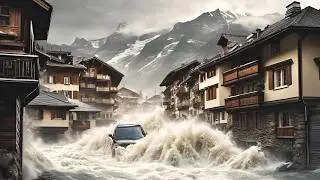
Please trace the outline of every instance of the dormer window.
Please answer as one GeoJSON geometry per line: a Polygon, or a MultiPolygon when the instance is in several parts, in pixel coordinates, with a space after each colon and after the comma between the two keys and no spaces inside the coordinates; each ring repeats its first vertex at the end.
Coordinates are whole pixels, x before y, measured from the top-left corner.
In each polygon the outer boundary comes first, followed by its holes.
{"type": "Polygon", "coordinates": [[[0,26],[8,26],[10,22],[9,19],[10,19],[9,16],[9,7],[5,6],[0,6],[0,26]]]}

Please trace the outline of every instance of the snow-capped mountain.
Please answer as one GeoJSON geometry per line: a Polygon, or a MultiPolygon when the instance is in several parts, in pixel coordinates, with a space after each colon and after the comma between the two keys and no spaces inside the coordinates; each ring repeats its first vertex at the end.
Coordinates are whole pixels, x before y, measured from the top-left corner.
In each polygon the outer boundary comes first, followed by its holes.
{"type": "Polygon", "coordinates": [[[122,29],[128,25],[124,22],[120,23],[114,33],[107,37],[95,40],[88,40],[81,38],[76,38],[74,42],[70,46],[75,56],[91,56],[96,55],[122,72],[126,75],[122,82],[128,87],[138,90],[144,90],[151,88],[152,93],[154,87],[159,86],[159,84],[166,74],[173,69],[178,67],[183,63],[197,59],[201,61],[202,59],[211,57],[216,55],[220,50],[216,45],[218,39],[222,33],[227,33],[241,35],[246,35],[256,28],[263,28],[267,25],[281,19],[282,15],[276,13],[263,16],[255,16],[248,14],[237,14],[230,11],[222,11],[218,9],[214,11],[204,13],[190,21],[176,23],[171,30],[166,30],[140,35],[122,33],[122,29]]]}

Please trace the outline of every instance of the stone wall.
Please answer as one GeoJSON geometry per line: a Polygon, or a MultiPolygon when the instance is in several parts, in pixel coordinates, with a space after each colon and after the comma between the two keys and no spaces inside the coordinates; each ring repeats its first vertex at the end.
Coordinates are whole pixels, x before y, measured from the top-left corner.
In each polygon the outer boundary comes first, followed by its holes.
{"type": "MultiPolygon", "coordinates": [[[[254,128],[240,129],[238,124],[239,122],[236,118],[236,115],[233,115],[235,118],[233,118],[234,123],[232,129],[233,136],[235,140],[239,145],[243,147],[247,147],[253,145],[260,145],[264,151],[269,152],[268,154],[282,160],[290,161],[294,162],[297,168],[306,168],[306,154],[305,149],[306,145],[305,140],[305,129],[304,114],[304,110],[303,106],[297,105],[289,106],[278,106],[270,108],[265,108],[260,110],[260,114],[261,124],[260,128],[254,128]],[[293,118],[294,132],[294,138],[291,139],[277,138],[276,132],[278,124],[277,123],[277,115],[279,110],[284,111],[290,112],[293,118]]],[[[248,119],[249,121],[253,119],[248,119]]]]}

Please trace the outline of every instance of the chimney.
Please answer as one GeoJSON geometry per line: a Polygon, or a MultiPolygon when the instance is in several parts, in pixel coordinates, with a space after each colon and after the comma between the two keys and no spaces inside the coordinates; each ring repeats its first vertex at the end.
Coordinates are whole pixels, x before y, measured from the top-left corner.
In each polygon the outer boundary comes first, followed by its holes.
{"type": "Polygon", "coordinates": [[[292,17],[300,13],[301,11],[301,9],[300,2],[295,1],[293,2],[287,6],[286,5],[287,10],[285,16],[286,17],[292,17]]]}
{"type": "Polygon", "coordinates": [[[257,38],[261,37],[260,36],[262,31],[259,27],[257,30],[256,28],[257,38]]]}
{"type": "Polygon", "coordinates": [[[223,50],[223,55],[226,55],[228,52],[228,47],[227,47],[229,40],[222,35],[219,40],[218,39],[217,45],[221,46],[223,50]]]}

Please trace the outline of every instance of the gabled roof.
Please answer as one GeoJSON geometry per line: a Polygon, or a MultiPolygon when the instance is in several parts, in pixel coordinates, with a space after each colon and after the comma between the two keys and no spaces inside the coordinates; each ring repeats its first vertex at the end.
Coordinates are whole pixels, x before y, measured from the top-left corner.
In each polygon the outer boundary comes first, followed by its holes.
{"type": "Polygon", "coordinates": [[[141,97],[140,94],[137,93],[132,90],[128,89],[129,88],[121,87],[123,88],[119,89],[118,94],[119,97],[134,98],[139,98],[141,97]]]}
{"type": "Polygon", "coordinates": [[[94,56],[94,57],[84,60],[83,60],[79,63],[87,67],[87,63],[88,64],[92,62],[97,62],[103,66],[107,69],[108,69],[108,73],[111,77],[111,79],[112,83],[116,85],[117,86],[118,86],[122,79],[124,75],[120,72],[114,68],[113,67],[102,60],[94,56]]]}
{"type": "Polygon", "coordinates": [[[207,63],[201,66],[201,69],[203,69],[211,66],[224,60],[228,59],[228,58],[245,51],[249,49],[249,48],[253,48],[258,44],[262,43],[273,38],[277,36],[281,36],[283,33],[294,30],[314,30],[312,29],[320,30],[320,10],[318,10],[312,7],[308,6],[309,7],[304,8],[301,12],[293,16],[286,17],[279,21],[271,25],[269,25],[261,32],[257,38],[252,41],[242,44],[242,46],[238,48],[224,56],[217,58],[213,58],[207,63]]]}
{"type": "Polygon", "coordinates": [[[58,93],[41,91],[39,95],[28,104],[28,106],[37,106],[54,107],[60,107],[73,108],[78,106],[69,102],[67,98],[62,94],[58,93]]]}
{"type": "Polygon", "coordinates": [[[167,75],[161,83],[160,86],[166,86],[172,83],[175,79],[180,77],[183,73],[184,71],[188,71],[197,66],[201,63],[200,62],[196,60],[194,60],[187,64],[183,65],[182,66],[178,68],[173,70],[167,74],[167,75]]]}
{"type": "Polygon", "coordinates": [[[294,30],[320,30],[320,10],[318,10],[312,7],[308,6],[308,7],[304,8],[300,13],[294,16],[289,17],[285,17],[285,18],[273,24],[266,27],[255,40],[252,41],[244,44],[241,47],[234,51],[218,59],[219,62],[239,53],[240,53],[250,48],[254,48],[256,45],[264,42],[273,38],[277,36],[281,36],[283,33],[294,30]]]}
{"type": "Polygon", "coordinates": [[[48,63],[47,61],[47,66],[52,67],[57,67],[66,68],[70,68],[82,70],[85,70],[86,68],[85,66],[78,64],[73,64],[75,65],[68,64],[56,63],[49,61],[48,63]]]}

